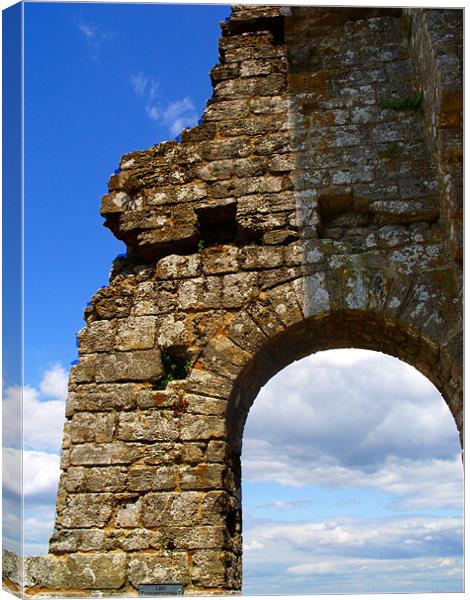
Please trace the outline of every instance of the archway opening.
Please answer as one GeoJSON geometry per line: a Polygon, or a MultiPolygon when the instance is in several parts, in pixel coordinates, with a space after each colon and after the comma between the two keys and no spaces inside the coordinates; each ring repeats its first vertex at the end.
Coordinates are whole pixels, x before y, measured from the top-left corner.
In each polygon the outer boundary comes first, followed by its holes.
{"type": "Polygon", "coordinates": [[[433,592],[458,592],[463,590],[463,476],[458,433],[451,413],[436,387],[413,367],[391,356],[377,352],[356,349],[320,351],[291,364],[279,372],[262,388],[250,410],[243,435],[242,469],[243,527],[243,592],[249,594],[433,592]]]}

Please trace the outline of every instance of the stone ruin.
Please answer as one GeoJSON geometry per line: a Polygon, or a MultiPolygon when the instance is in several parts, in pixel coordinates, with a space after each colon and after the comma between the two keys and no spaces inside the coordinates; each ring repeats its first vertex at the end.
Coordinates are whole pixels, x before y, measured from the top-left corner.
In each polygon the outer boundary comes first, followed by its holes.
{"type": "MultiPolygon", "coordinates": [[[[180,139],[124,156],[101,204],[106,226],[127,245],[127,255],[114,260],[109,286],[98,291],[85,311],[86,327],[79,332],[79,359],[70,376],[55,529],[47,556],[25,558],[23,589],[28,596],[136,595],[140,584],[182,583],[185,594],[220,594],[240,592],[242,574],[241,480],[240,457],[245,418],[262,385],[287,364],[319,350],[350,347],[378,350],[397,357],[417,368],[437,386],[462,432],[462,10],[235,6],[229,20],[221,24],[220,62],[211,72],[213,91],[199,126],[183,132],[180,139]]],[[[7,589],[19,591],[21,584],[13,555],[6,554],[7,589]]]]}

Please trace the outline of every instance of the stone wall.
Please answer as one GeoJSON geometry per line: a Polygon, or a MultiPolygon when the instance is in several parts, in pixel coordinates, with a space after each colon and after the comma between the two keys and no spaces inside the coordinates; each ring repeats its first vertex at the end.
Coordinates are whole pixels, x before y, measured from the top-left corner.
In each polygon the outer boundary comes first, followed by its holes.
{"type": "Polygon", "coordinates": [[[441,191],[441,212],[451,253],[454,259],[460,263],[463,259],[463,147],[462,133],[463,113],[463,10],[416,10],[406,9],[406,13],[408,35],[424,92],[423,102],[425,107],[423,112],[425,132],[437,170],[441,191]]]}
{"type": "MultiPolygon", "coordinates": [[[[122,157],[119,173],[112,177],[101,210],[111,231],[128,245],[127,256],[115,259],[109,286],[98,291],[85,311],[86,326],[79,334],[79,360],[70,375],[56,524],[48,555],[25,560],[27,594],[86,595],[96,589],[105,594],[136,595],[139,583],[184,583],[186,593],[226,593],[241,590],[241,487],[240,454],[244,421],[261,385],[287,364],[318,350],[353,346],[383,351],[403,359],[422,371],[440,390],[462,432],[462,393],[461,282],[455,247],[459,223],[449,205],[451,192],[457,194],[458,172],[448,189],[440,133],[427,134],[434,104],[421,74],[419,28],[410,38],[406,15],[397,9],[242,7],[234,7],[230,21],[222,23],[219,64],[211,71],[214,91],[198,127],[183,132],[180,139],[122,157]]],[[[442,30],[453,27],[455,11],[431,11],[440,15],[442,30]]],[[[427,22],[426,12],[418,13],[415,22],[427,22]]]]}

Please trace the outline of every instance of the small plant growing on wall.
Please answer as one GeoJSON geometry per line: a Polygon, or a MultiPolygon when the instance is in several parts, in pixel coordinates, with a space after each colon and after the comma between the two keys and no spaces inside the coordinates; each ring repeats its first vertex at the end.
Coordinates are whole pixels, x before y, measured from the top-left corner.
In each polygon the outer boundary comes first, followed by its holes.
{"type": "Polygon", "coordinates": [[[406,25],[406,32],[408,43],[410,43],[412,38],[413,28],[413,18],[414,17],[410,16],[407,18],[406,25]]]}
{"type": "Polygon", "coordinates": [[[423,91],[420,91],[413,94],[403,98],[389,99],[381,99],[379,102],[379,107],[382,109],[390,109],[398,111],[417,110],[421,107],[423,99],[423,91]]]}
{"type": "Polygon", "coordinates": [[[379,158],[388,159],[395,159],[402,155],[403,151],[402,147],[399,143],[395,141],[378,150],[377,154],[379,158]]]}
{"type": "Polygon", "coordinates": [[[175,356],[167,350],[162,350],[161,355],[162,363],[164,371],[164,375],[154,383],[154,388],[158,390],[162,390],[166,388],[169,382],[176,380],[181,380],[187,377],[191,369],[191,361],[185,357],[179,357],[175,356]]]}

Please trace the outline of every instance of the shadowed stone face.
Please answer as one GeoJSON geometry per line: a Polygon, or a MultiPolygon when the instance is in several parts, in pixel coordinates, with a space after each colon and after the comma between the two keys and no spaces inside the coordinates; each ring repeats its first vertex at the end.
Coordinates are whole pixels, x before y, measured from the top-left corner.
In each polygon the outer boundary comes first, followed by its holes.
{"type": "Polygon", "coordinates": [[[48,556],[27,559],[25,585],[29,594],[72,595],[76,592],[135,595],[140,583],[182,583],[188,593],[228,593],[241,589],[241,551],[240,448],[246,415],[262,384],[290,362],[319,350],[352,346],[384,351],[417,367],[439,388],[462,432],[461,249],[461,11],[396,9],[244,7],[235,7],[230,20],[222,24],[220,63],[211,72],[214,91],[199,126],[183,132],[181,142],[169,142],[122,157],[120,173],[112,177],[100,211],[111,231],[128,245],[127,257],[115,260],[108,287],[98,291],[85,311],[86,326],[80,333],[79,363],[71,372],[56,524],[48,556]],[[407,19],[414,21],[410,36],[407,19]]]}

